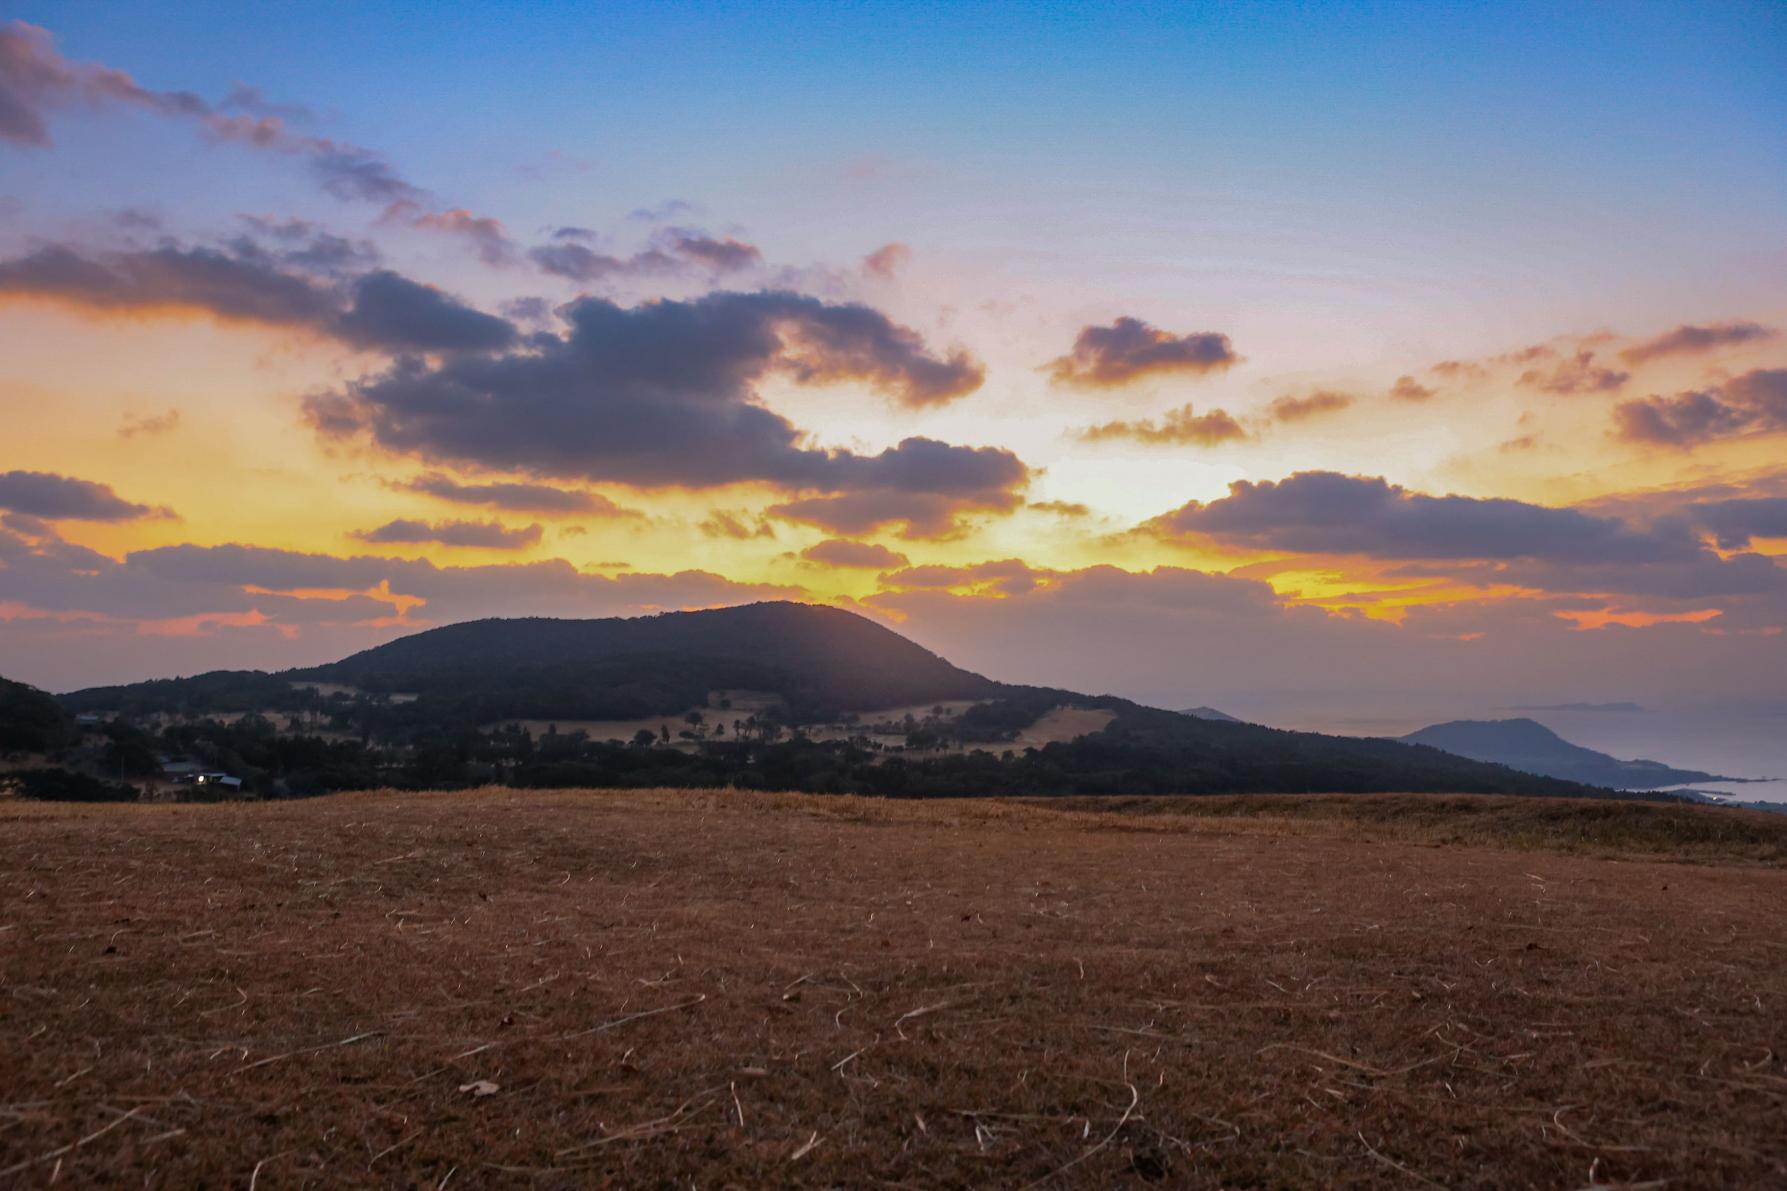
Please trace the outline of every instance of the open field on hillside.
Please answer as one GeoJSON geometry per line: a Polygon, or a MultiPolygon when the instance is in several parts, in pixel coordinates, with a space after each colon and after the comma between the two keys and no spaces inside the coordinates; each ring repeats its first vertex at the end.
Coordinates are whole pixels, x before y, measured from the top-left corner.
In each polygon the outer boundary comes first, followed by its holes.
{"type": "Polygon", "coordinates": [[[1064,803],[897,803],[777,794],[492,791],[338,796],[301,803],[77,807],[0,803],[0,1185],[234,1186],[939,1185],[1421,1186],[1781,1185],[1787,1178],[1786,822],[1743,812],[1507,799],[1306,798],[1064,803]]]}

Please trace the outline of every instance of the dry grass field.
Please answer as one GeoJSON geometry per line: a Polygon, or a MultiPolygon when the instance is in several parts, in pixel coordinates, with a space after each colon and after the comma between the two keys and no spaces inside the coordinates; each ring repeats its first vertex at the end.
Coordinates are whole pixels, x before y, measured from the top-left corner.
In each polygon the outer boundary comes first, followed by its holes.
{"type": "Polygon", "coordinates": [[[1731,811],[1503,799],[1287,798],[1064,804],[914,803],[737,794],[486,791],[429,795],[366,794],[284,804],[0,808],[0,1185],[157,1187],[816,1186],[1787,1186],[1787,821],[1731,811]]]}

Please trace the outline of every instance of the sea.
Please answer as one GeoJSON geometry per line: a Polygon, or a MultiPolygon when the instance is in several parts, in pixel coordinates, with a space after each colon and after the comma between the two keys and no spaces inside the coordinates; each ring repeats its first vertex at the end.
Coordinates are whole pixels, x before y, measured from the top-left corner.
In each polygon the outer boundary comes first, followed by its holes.
{"type": "Polygon", "coordinates": [[[1787,704],[1700,705],[1602,710],[1589,707],[1461,704],[1448,707],[1443,700],[1402,707],[1338,708],[1316,704],[1300,707],[1275,703],[1250,715],[1244,700],[1233,700],[1234,706],[1220,706],[1232,715],[1277,727],[1344,735],[1399,736],[1445,720],[1530,718],[1545,725],[1570,742],[1624,759],[1646,759],[1747,781],[1726,783],[1697,781],[1688,788],[1724,796],[1734,802],[1758,801],[1787,804],[1787,704]]]}

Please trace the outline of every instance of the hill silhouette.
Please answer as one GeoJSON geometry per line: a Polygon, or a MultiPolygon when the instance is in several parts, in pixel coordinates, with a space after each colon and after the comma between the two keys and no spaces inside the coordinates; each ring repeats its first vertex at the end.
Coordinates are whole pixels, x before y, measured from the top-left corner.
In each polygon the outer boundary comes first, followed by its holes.
{"type": "Polygon", "coordinates": [[[715,610],[606,620],[490,619],[431,629],[326,665],[274,674],[236,670],[62,695],[64,708],[139,719],[171,711],[185,722],[162,731],[161,748],[207,758],[263,789],[311,792],[379,784],[420,788],[494,781],[533,786],[726,786],[923,796],[1005,793],[1058,794],[1425,791],[1562,795],[1596,793],[1588,787],[1395,741],[1291,732],[1146,708],[1118,697],[1003,684],[959,668],[887,628],[845,610],[792,603],[763,603],[715,610]],[[622,732],[616,741],[592,740],[575,730],[539,737],[494,726],[521,720],[610,721],[669,716],[688,731],[622,732]],[[1109,711],[1101,730],[1032,748],[1015,743],[1023,730],[1059,706],[1109,711]],[[871,734],[866,727],[877,709],[930,707],[959,699],[977,702],[963,714],[907,716],[904,726],[871,734]],[[282,711],[330,734],[308,746],[261,716],[194,724],[217,713],[282,711]],[[713,692],[743,690],[773,694],[780,703],[749,715],[714,710],[713,692]]]}
{"type": "Polygon", "coordinates": [[[710,690],[739,689],[774,692],[800,714],[876,709],[994,695],[999,684],[959,668],[879,624],[840,609],[787,602],[768,602],[720,609],[627,619],[487,619],[431,629],[351,656],[339,662],[292,673],[291,677],[350,685],[372,691],[439,695],[477,689],[509,705],[501,715],[612,718],[680,711],[703,702],[710,690]]]}
{"type": "Polygon", "coordinates": [[[69,714],[49,694],[26,684],[0,678],[0,754],[13,753],[45,754],[59,751],[74,734],[69,714]]]}
{"type": "Polygon", "coordinates": [[[1502,764],[1526,772],[1615,789],[1646,790],[1693,782],[1735,780],[1699,771],[1678,769],[1651,760],[1624,760],[1569,742],[1542,724],[1525,717],[1494,721],[1461,720],[1432,725],[1400,738],[1404,742],[1431,746],[1470,759],[1502,764]]]}

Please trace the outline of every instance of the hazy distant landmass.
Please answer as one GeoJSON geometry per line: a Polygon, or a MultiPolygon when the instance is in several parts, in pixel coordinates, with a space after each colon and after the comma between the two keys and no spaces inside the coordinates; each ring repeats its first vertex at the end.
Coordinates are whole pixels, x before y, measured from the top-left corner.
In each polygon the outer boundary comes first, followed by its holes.
{"type": "Polygon", "coordinates": [[[1677,769],[1651,760],[1623,760],[1571,743],[1543,725],[1528,718],[1487,721],[1461,720],[1432,725],[1400,738],[1407,743],[1423,744],[1476,760],[1496,762],[1522,771],[1598,786],[1630,790],[1649,790],[1695,782],[1740,780],[1691,770],[1677,769]]]}
{"type": "Polygon", "coordinates": [[[1514,705],[1509,710],[1536,712],[1594,712],[1617,713],[1644,713],[1647,709],[1641,705],[1633,702],[1567,702],[1569,703],[1514,705]]]}
{"type": "Polygon", "coordinates": [[[1148,708],[1118,697],[1000,683],[962,669],[873,621],[836,608],[790,603],[763,603],[717,610],[604,620],[489,619],[428,630],[330,664],[280,673],[228,671],[80,691],[58,697],[59,708],[88,720],[87,744],[69,753],[93,775],[120,778],[174,754],[244,779],[244,789],[270,796],[381,786],[435,788],[490,783],[530,786],[731,786],[908,796],[1411,791],[1584,795],[1609,791],[1398,741],[1273,730],[1203,707],[1190,714],[1148,708]],[[90,743],[103,728],[103,751],[90,743]]]}

